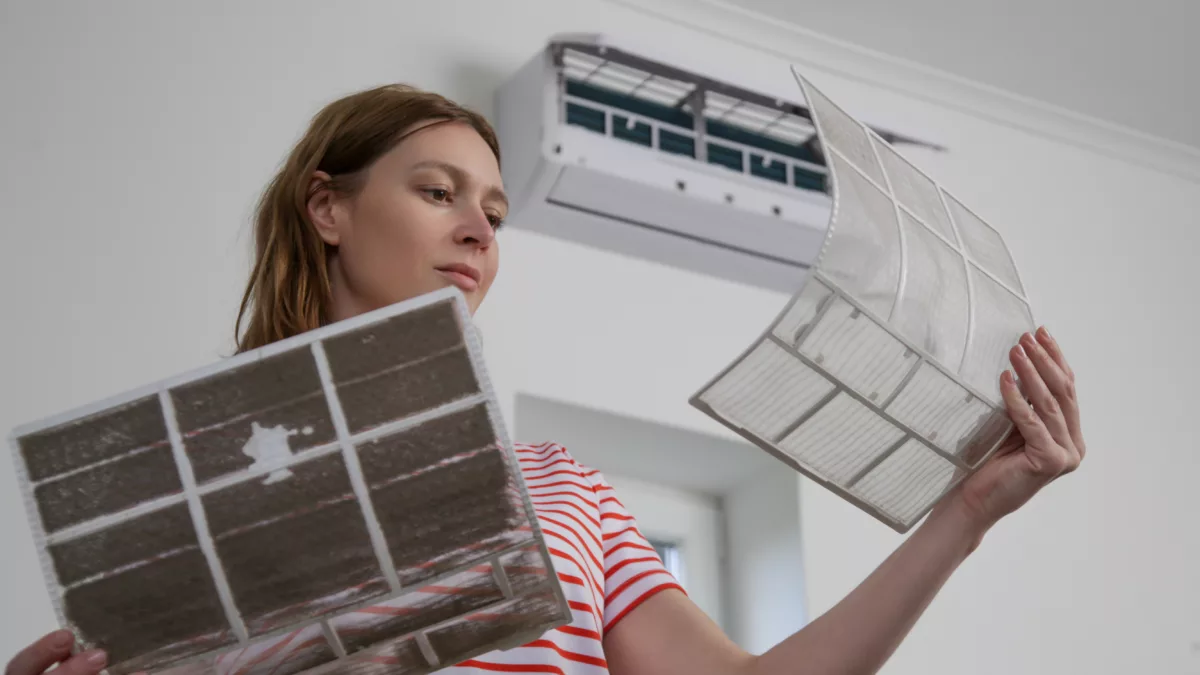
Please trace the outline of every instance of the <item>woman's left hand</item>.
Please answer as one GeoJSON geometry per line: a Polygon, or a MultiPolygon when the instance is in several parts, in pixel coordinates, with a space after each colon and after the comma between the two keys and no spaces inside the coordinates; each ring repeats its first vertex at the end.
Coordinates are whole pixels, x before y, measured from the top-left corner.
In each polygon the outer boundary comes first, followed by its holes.
{"type": "Polygon", "coordinates": [[[1020,390],[1009,370],[1001,375],[1001,391],[1009,414],[1015,424],[1015,429],[988,461],[962,484],[956,495],[971,516],[986,528],[1018,508],[1054,479],[1077,469],[1087,452],[1080,427],[1080,414],[1075,388],[1075,377],[1057,343],[1043,327],[1033,335],[1026,333],[1009,353],[1010,360],[1021,382],[1020,390]]]}

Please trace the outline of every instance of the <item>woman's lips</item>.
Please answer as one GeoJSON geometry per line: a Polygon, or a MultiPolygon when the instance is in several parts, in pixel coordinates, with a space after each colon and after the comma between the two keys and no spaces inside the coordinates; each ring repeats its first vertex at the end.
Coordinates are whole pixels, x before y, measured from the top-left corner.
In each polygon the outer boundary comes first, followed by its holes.
{"type": "Polygon", "coordinates": [[[454,285],[465,292],[472,292],[478,289],[479,283],[476,277],[472,274],[473,270],[467,269],[457,266],[452,267],[438,268],[437,271],[449,280],[454,285]]]}

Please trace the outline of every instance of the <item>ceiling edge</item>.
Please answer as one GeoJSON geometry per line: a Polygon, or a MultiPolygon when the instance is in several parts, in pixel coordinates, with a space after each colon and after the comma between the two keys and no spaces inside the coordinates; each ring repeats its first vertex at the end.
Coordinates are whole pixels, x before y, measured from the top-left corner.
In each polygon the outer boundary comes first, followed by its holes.
{"type": "Polygon", "coordinates": [[[931,67],[862,47],[719,0],[604,0],[609,3],[788,60],[942,106],[1104,155],[1200,183],[1200,149],[975,81],[931,67]]]}

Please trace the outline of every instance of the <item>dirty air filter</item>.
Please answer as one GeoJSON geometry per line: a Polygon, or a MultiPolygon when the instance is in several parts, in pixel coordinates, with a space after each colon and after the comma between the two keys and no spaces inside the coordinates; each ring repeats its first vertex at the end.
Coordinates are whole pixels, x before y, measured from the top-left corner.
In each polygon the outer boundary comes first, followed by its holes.
{"type": "Polygon", "coordinates": [[[278,675],[314,668],[427,672],[500,647],[519,645],[570,619],[496,404],[461,293],[449,288],[231,358],[221,363],[14,431],[13,446],[30,519],[59,621],[74,631],[80,647],[102,647],[110,653],[111,673],[142,671],[208,672],[223,659],[242,658],[248,674],[260,663],[278,675]],[[282,639],[292,643],[287,663],[272,663],[263,653],[282,639]]]}
{"type": "Polygon", "coordinates": [[[1007,366],[1007,352],[1035,324],[1010,252],[998,232],[797,74],[833,178],[834,208],[822,251],[802,288],[756,342],[692,398],[693,405],[900,532],[906,532],[948,492],[987,459],[1012,428],[999,392],[999,376],[1007,366]]]}

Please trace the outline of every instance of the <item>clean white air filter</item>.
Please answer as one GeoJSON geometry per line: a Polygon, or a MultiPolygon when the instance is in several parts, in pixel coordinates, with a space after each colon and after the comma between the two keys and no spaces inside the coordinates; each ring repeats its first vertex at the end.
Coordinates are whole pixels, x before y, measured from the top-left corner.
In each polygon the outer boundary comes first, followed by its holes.
{"type": "Polygon", "coordinates": [[[764,334],[692,398],[693,405],[900,532],[906,532],[948,492],[987,459],[1012,428],[999,391],[999,375],[1008,365],[1007,352],[1034,323],[1015,264],[1000,234],[905,159],[873,131],[850,116],[797,74],[814,122],[832,181],[834,208],[823,249],[806,282],[764,334]]]}

